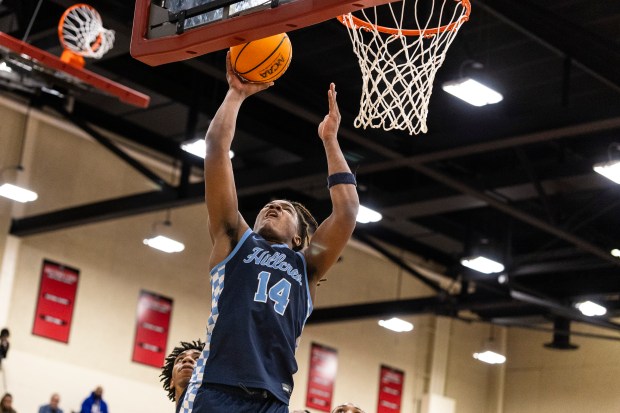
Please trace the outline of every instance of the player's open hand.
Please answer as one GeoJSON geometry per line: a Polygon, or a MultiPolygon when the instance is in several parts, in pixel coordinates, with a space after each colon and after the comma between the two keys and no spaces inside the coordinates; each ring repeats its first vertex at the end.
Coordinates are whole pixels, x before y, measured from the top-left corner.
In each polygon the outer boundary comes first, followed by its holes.
{"type": "Polygon", "coordinates": [[[329,139],[333,139],[337,138],[337,135],[341,118],[336,98],[337,94],[334,83],[331,83],[328,92],[329,113],[328,113],[318,127],[318,132],[319,136],[322,140],[329,139]]]}
{"type": "Polygon", "coordinates": [[[228,52],[226,58],[226,68],[227,70],[226,77],[230,88],[235,90],[242,94],[245,98],[268,88],[274,84],[274,82],[264,83],[255,83],[249,82],[243,79],[238,75],[235,72],[232,68],[232,65],[230,59],[230,52],[228,52]]]}

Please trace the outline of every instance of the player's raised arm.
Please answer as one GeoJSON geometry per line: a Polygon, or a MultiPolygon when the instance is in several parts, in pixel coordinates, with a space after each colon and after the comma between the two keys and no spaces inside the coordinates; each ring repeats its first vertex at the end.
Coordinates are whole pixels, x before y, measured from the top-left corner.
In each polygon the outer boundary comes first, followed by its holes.
{"type": "Polygon", "coordinates": [[[327,160],[328,170],[328,183],[332,205],[332,211],[330,215],[318,228],[313,236],[309,246],[304,252],[308,266],[310,285],[313,294],[317,283],[326,272],[337,260],[350,238],[355,227],[356,218],[359,207],[355,178],[351,172],[338,143],[337,135],[341,118],[337,103],[335,85],[332,83],[328,92],[329,111],[319,126],[318,133],[323,142],[327,160]]]}
{"type": "Polygon", "coordinates": [[[205,180],[205,191],[209,222],[209,232],[215,247],[210,260],[213,266],[226,257],[248,226],[238,212],[238,202],[231,161],[229,155],[230,150],[235,131],[238,113],[244,100],[248,97],[271,86],[274,83],[258,84],[244,82],[232,71],[229,56],[226,57],[227,78],[229,89],[223,101],[210,124],[205,138],[206,142],[206,155],[204,164],[205,180]]]}

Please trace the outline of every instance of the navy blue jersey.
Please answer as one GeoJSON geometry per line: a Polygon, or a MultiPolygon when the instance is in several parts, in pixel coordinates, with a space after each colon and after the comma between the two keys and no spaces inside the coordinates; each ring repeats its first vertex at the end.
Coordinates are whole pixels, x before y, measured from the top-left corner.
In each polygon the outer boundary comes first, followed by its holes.
{"type": "Polygon", "coordinates": [[[312,310],[305,260],[303,254],[294,251],[284,244],[271,244],[259,235],[248,229],[228,257],[211,270],[212,308],[207,327],[207,338],[205,348],[197,363],[181,411],[185,413],[192,412],[195,393],[202,383],[211,383],[265,389],[288,406],[293,387],[293,375],[297,370],[295,355],[296,346],[306,321],[312,310]]]}

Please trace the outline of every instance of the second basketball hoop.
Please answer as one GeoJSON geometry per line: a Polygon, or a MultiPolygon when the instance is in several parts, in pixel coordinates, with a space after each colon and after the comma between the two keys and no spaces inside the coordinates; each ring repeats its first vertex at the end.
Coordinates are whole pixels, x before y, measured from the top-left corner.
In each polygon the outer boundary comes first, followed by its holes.
{"type": "Polygon", "coordinates": [[[112,48],[115,36],[114,31],[103,28],[102,20],[98,12],[92,6],[85,4],[75,4],[67,9],[62,16],[58,25],[58,31],[59,39],[64,50],[61,57],[61,60],[74,66],[79,67],[84,67],[84,57],[95,58],[101,58],[106,52],[112,48]]]}
{"type": "Polygon", "coordinates": [[[363,86],[359,113],[354,122],[355,127],[407,130],[410,134],[427,133],[426,121],[433,82],[437,71],[444,61],[448,49],[462,24],[468,20],[471,8],[469,0],[404,0],[343,15],[338,18],[347,28],[362,71],[363,86]]]}

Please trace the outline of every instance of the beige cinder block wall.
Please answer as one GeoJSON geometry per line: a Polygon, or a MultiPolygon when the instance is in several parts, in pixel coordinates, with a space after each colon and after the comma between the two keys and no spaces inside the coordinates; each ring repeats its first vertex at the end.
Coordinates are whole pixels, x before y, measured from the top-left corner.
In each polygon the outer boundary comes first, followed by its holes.
{"type": "Polygon", "coordinates": [[[579,346],[577,350],[563,351],[544,348],[542,344],[551,342],[551,333],[526,330],[511,330],[508,340],[508,352],[510,356],[506,366],[506,384],[504,413],[583,413],[587,412],[606,413],[616,413],[620,404],[620,384],[617,378],[620,374],[620,343],[617,332],[610,330],[593,327],[578,323],[572,323],[571,331],[608,336],[610,340],[583,337],[572,335],[570,342],[579,346]]]}

